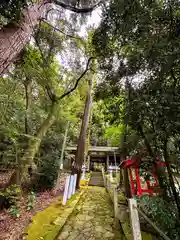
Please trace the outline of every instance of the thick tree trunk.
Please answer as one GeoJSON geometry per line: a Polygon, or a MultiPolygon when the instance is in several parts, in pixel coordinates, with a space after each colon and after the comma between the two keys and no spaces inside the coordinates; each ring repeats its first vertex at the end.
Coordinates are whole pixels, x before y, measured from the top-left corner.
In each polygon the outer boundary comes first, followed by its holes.
{"type": "Polygon", "coordinates": [[[18,22],[12,22],[3,27],[0,31],[0,77],[4,74],[14,61],[15,62],[18,58],[18,57],[25,45],[30,39],[34,32],[35,28],[43,17],[45,17],[52,4],[53,3],[65,9],[78,13],[86,13],[91,12],[102,3],[101,1],[91,7],[80,8],[76,8],[74,4],[71,1],[70,5],[62,1],[54,0],[38,0],[34,4],[24,9],[22,12],[21,20],[18,22]]]}
{"type": "Polygon", "coordinates": [[[21,178],[19,179],[26,178],[28,174],[28,168],[33,164],[34,158],[39,149],[42,139],[46,134],[48,130],[54,122],[55,120],[54,114],[56,110],[57,105],[55,102],[52,106],[51,110],[48,115],[46,119],[44,120],[37,133],[29,142],[29,145],[26,151],[23,156],[20,160],[19,167],[21,169],[20,174],[22,176],[18,177],[21,178]]]}
{"type": "Polygon", "coordinates": [[[90,161],[89,157],[91,156],[88,156],[88,151],[90,143],[91,126],[92,118],[92,104],[90,108],[89,112],[90,110],[89,117],[89,123],[87,129],[86,143],[85,146],[85,164],[87,168],[87,170],[88,172],[90,161]]]}
{"type": "Polygon", "coordinates": [[[77,174],[77,188],[79,188],[79,184],[80,180],[81,172],[82,165],[84,161],[85,157],[85,152],[86,140],[88,125],[90,116],[90,112],[92,103],[92,87],[93,79],[92,77],[89,83],[89,89],[87,94],[85,106],[84,111],[81,128],[80,134],[78,142],[77,150],[75,160],[75,162],[73,166],[72,172],[77,174]]]}
{"type": "Polygon", "coordinates": [[[37,26],[40,20],[44,15],[50,6],[50,0],[42,0],[38,3],[33,5],[23,10],[21,19],[19,23],[16,23],[12,22],[3,27],[0,31],[0,76],[5,73],[8,68],[10,67],[13,62],[15,62],[25,45],[30,39],[34,32],[35,27],[37,26]]]}

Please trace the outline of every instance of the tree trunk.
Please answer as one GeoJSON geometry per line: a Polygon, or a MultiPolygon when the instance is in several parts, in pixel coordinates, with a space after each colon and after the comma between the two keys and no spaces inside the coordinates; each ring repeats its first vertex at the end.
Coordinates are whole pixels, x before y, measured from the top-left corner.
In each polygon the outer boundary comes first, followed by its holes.
{"type": "Polygon", "coordinates": [[[25,134],[29,134],[30,133],[29,129],[30,131],[29,120],[30,115],[31,99],[31,84],[32,84],[31,80],[27,79],[24,84],[25,92],[25,117],[24,122],[25,120],[24,126],[25,124],[24,128],[25,126],[25,134]]]}
{"type": "Polygon", "coordinates": [[[124,183],[125,195],[127,198],[131,198],[132,197],[130,187],[129,181],[128,170],[129,169],[125,168],[123,170],[123,177],[124,183]]]}
{"type": "MultiPolygon", "coordinates": [[[[122,161],[126,160],[127,154],[128,156],[127,147],[127,142],[126,144],[127,138],[127,130],[129,118],[128,115],[124,118],[124,120],[123,133],[120,140],[120,146],[122,154],[122,161]]],[[[125,194],[127,198],[130,198],[131,196],[131,191],[130,186],[128,173],[128,169],[127,168],[123,168],[125,169],[120,170],[120,174],[121,176],[119,184],[121,187],[122,181],[123,178],[124,188],[125,194]]],[[[126,78],[125,87],[125,93],[126,103],[128,107],[129,108],[131,92],[131,86],[129,82],[128,78],[126,78]]],[[[128,111],[129,113],[129,110],[128,111]]]]}
{"type": "Polygon", "coordinates": [[[66,127],[65,134],[64,133],[64,138],[61,150],[61,153],[59,165],[59,170],[63,170],[63,163],[64,165],[63,161],[65,148],[67,139],[67,135],[69,130],[70,121],[68,120],[66,127]]]}
{"type": "Polygon", "coordinates": [[[77,174],[77,188],[79,188],[79,185],[81,173],[82,164],[83,164],[85,157],[85,152],[86,140],[88,125],[90,116],[90,112],[92,103],[92,88],[93,78],[91,78],[91,80],[89,82],[89,87],[87,95],[86,100],[84,111],[81,128],[80,134],[78,142],[77,150],[75,160],[75,162],[73,166],[72,172],[77,174]]]}
{"type": "Polygon", "coordinates": [[[150,156],[154,161],[154,155],[151,147],[147,139],[145,134],[144,133],[142,125],[139,123],[137,127],[137,129],[141,136],[144,140],[145,145],[150,156]]]}
{"type": "MultiPolygon", "coordinates": [[[[129,198],[131,197],[131,192],[129,180],[128,173],[128,169],[126,168],[121,169],[120,167],[120,180],[119,185],[121,188],[122,184],[123,183],[124,183],[124,187],[125,195],[128,199],[129,198]]],[[[120,146],[122,154],[122,161],[126,160],[127,152],[126,140],[127,136],[127,124],[125,123],[123,131],[123,135],[122,135],[120,140],[121,142],[120,141],[120,146]]]]}
{"type": "Polygon", "coordinates": [[[85,147],[85,164],[87,168],[87,171],[89,171],[88,168],[89,170],[90,158],[89,160],[90,156],[89,157],[88,153],[90,142],[91,127],[92,117],[92,104],[91,107],[89,111],[90,111],[89,116],[89,123],[87,129],[87,133],[85,147]]]}
{"type": "Polygon", "coordinates": [[[120,176],[119,187],[121,188],[123,185],[124,180],[123,179],[123,170],[124,169],[120,168],[120,176]]]}
{"type": "Polygon", "coordinates": [[[21,173],[20,180],[22,177],[26,178],[28,173],[28,167],[32,165],[33,163],[34,158],[40,146],[42,139],[46,134],[48,130],[54,122],[55,121],[54,114],[56,110],[57,104],[55,103],[54,102],[48,115],[46,119],[44,120],[37,133],[29,142],[29,145],[26,151],[23,156],[20,160],[20,165],[21,173]]]}
{"type": "Polygon", "coordinates": [[[47,11],[51,4],[50,5],[51,0],[42,0],[38,3],[30,6],[23,10],[20,22],[18,23],[11,22],[5,26],[0,30],[0,76],[2,76],[11,65],[11,64],[17,60],[18,56],[24,47],[25,45],[30,39],[34,32],[35,27],[37,26],[40,20],[44,15],[47,11]]]}

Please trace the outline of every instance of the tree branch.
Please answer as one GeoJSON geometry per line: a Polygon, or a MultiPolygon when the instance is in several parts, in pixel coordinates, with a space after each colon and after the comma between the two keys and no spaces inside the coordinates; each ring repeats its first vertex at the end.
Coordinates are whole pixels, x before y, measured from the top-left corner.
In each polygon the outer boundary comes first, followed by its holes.
{"type": "Polygon", "coordinates": [[[49,85],[46,85],[45,88],[50,100],[53,102],[56,102],[57,101],[57,97],[56,96],[52,91],[49,85]]]}
{"type": "Polygon", "coordinates": [[[91,61],[94,57],[90,57],[88,60],[88,62],[87,62],[85,71],[82,73],[76,81],[76,82],[73,88],[63,94],[59,97],[58,96],[57,101],[62,99],[66,96],[68,95],[76,89],[80,80],[81,80],[88,71],[89,69],[89,65],[91,61]]]}
{"type": "Polygon", "coordinates": [[[100,6],[104,1],[102,0],[98,2],[98,3],[91,7],[85,8],[77,8],[71,5],[69,5],[65,3],[59,1],[59,0],[55,0],[53,1],[54,3],[55,4],[61,7],[74,12],[77,13],[87,13],[91,12],[96,8],[100,6]]]}
{"type": "Polygon", "coordinates": [[[60,32],[61,33],[67,37],[80,40],[82,41],[82,39],[78,37],[68,34],[67,34],[58,28],[52,25],[44,19],[42,19],[43,22],[47,24],[47,25],[51,27],[56,31],[60,32]]]}
{"type": "Polygon", "coordinates": [[[43,53],[39,43],[36,37],[34,39],[37,47],[38,47],[41,57],[43,61],[43,64],[45,64],[45,62],[47,66],[47,61],[43,53]]]}

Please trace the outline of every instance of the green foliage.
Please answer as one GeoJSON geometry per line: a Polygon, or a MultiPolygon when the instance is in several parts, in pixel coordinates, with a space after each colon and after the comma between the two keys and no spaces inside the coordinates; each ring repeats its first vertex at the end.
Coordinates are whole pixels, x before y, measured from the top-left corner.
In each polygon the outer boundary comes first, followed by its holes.
{"type": "Polygon", "coordinates": [[[123,125],[116,126],[112,125],[113,126],[107,126],[106,130],[105,131],[105,136],[107,140],[111,146],[120,146],[120,139],[122,135],[123,125]]]}
{"type": "MultiPolygon", "coordinates": [[[[25,0],[12,0],[14,1],[6,0],[2,0],[0,4],[0,22],[2,16],[9,21],[15,20],[13,21],[19,21],[21,16],[22,10],[23,10],[26,5],[27,7],[27,1],[25,0]]],[[[1,22],[4,23],[5,20],[1,22]]]]}
{"type": "Polygon", "coordinates": [[[103,112],[104,108],[103,104],[99,102],[94,102],[92,112],[92,117],[90,129],[90,139],[91,145],[106,145],[107,143],[106,139],[104,135],[105,131],[105,121],[103,112]]]}
{"type": "MultiPolygon", "coordinates": [[[[92,40],[98,61],[99,66],[102,70],[103,79],[97,87],[96,98],[103,100],[106,110],[104,113],[110,124],[110,132],[115,133],[115,127],[122,124],[122,139],[121,144],[123,156],[135,156],[141,159],[142,174],[145,178],[149,178],[149,171],[154,165],[157,156],[164,160],[170,164],[170,168],[167,174],[155,168],[157,174],[160,186],[164,192],[161,200],[171,198],[172,202],[176,199],[176,204],[179,208],[178,212],[180,213],[179,193],[175,188],[173,174],[171,176],[172,162],[178,171],[179,166],[179,148],[176,143],[179,142],[180,90],[180,86],[178,80],[180,76],[179,67],[179,59],[178,55],[180,47],[179,42],[180,33],[179,28],[179,1],[140,1],[112,0],[103,10],[101,25],[96,29],[92,40]],[[171,191],[173,196],[168,196],[171,191]]],[[[164,218],[163,228],[165,229],[170,217],[167,212],[168,218],[164,218]]],[[[176,215],[176,207],[171,204],[169,212],[173,209],[172,212],[176,215]]],[[[168,229],[172,239],[176,233],[168,229]]],[[[162,219],[157,216],[157,222],[161,224],[162,219]]],[[[162,202],[160,204],[156,201],[155,206],[161,205],[165,208],[162,202]]],[[[154,212],[158,212],[157,208],[154,212]]]]}
{"type": "MultiPolygon", "coordinates": [[[[36,36],[39,42],[42,51],[45,58],[48,58],[49,48],[51,49],[50,59],[46,62],[37,46],[32,45],[28,47],[24,53],[23,57],[12,73],[5,76],[1,79],[0,86],[0,108],[1,116],[0,121],[2,136],[0,140],[0,162],[4,168],[13,167],[20,160],[26,151],[32,137],[36,136],[42,124],[50,112],[53,101],[74,86],[76,80],[84,69],[79,65],[78,69],[72,64],[68,64],[68,69],[58,61],[56,61],[56,54],[63,50],[60,44],[67,40],[58,33],[52,34],[53,30],[46,23],[40,26],[39,34],[36,36]],[[11,142],[7,144],[7,138],[11,142]],[[53,39],[54,44],[50,44],[53,39]]],[[[69,144],[75,144],[79,134],[80,123],[84,104],[84,97],[86,93],[86,84],[83,80],[73,93],[60,101],[53,116],[56,119],[52,127],[41,140],[45,143],[49,141],[50,143],[55,142],[55,150],[46,144],[46,147],[50,152],[41,153],[37,148],[36,161],[40,175],[40,181],[37,185],[37,189],[44,187],[45,189],[47,184],[49,189],[52,187],[57,174],[50,162],[52,158],[57,158],[57,152],[60,153],[67,120],[70,120],[70,126],[68,140],[69,144]],[[43,174],[47,173],[49,168],[52,173],[48,180],[43,174]],[[43,166],[42,162],[48,160],[47,167],[43,166]]]]}
{"type": "MultiPolygon", "coordinates": [[[[101,24],[95,31],[91,29],[88,33],[87,41],[80,38],[74,32],[80,32],[83,21],[73,14],[67,16],[63,14],[58,15],[58,19],[53,18],[53,24],[61,31],[55,31],[49,24],[42,21],[34,33],[35,41],[28,46],[12,71],[2,78],[0,82],[0,162],[3,167],[13,167],[27,150],[28,140],[35,136],[50,112],[52,104],[64,93],[73,87],[76,81],[83,71],[86,58],[90,56],[97,57],[97,62],[88,67],[94,71],[101,70],[100,79],[97,84],[95,96],[97,102],[93,105],[92,120],[90,132],[92,145],[105,145],[120,146],[123,156],[130,155],[137,155],[141,157],[142,174],[148,178],[147,170],[151,168],[156,156],[167,155],[170,162],[179,165],[180,147],[179,149],[180,129],[179,119],[180,115],[180,85],[178,81],[180,77],[179,64],[180,35],[179,24],[179,10],[180,4],[178,0],[172,1],[111,0],[108,4],[104,5],[101,24]],[[77,37],[68,39],[69,33],[77,37]]],[[[58,103],[54,116],[55,120],[54,124],[40,139],[41,143],[34,160],[38,170],[36,181],[33,186],[35,190],[49,189],[53,188],[58,172],[58,164],[67,120],[71,120],[68,135],[67,144],[72,145],[77,144],[87,86],[86,81],[81,81],[76,91],[58,103]]],[[[169,210],[166,203],[160,198],[145,199],[144,205],[151,216],[172,239],[177,237],[175,230],[176,224],[176,214],[174,205],[170,206],[173,210],[169,210]]],[[[13,27],[21,20],[22,10],[32,1],[17,0],[13,1],[0,1],[0,22],[2,26],[9,22],[13,27]]],[[[12,206],[12,213],[15,217],[19,214],[16,205],[19,193],[16,186],[11,186],[2,194],[12,206]]],[[[35,193],[31,192],[28,200],[27,209],[31,209],[35,200],[35,193]]],[[[87,5],[87,1],[76,1],[76,6],[82,6],[87,5]]],[[[86,75],[85,80],[88,80],[90,75],[86,75]]]]}
{"type": "Polygon", "coordinates": [[[178,216],[176,215],[175,206],[174,206],[169,203],[164,201],[162,198],[158,197],[152,197],[144,196],[138,199],[140,205],[146,214],[159,226],[162,231],[170,237],[170,239],[174,239],[178,240],[180,237],[179,232],[180,234],[180,228],[178,227],[177,227],[179,223],[178,216]]]}
{"type": "Polygon", "coordinates": [[[16,205],[12,205],[10,209],[10,212],[13,217],[15,217],[19,218],[20,217],[20,213],[19,209],[16,205]]]}
{"type": "Polygon", "coordinates": [[[9,205],[15,205],[17,202],[21,193],[21,190],[19,186],[14,184],[15,185],[12,185],[6,188],[4,192],[0,192],[0,195],[4,197],[5,197],[5,199],[9,205]]]}
{"type": "Polygon", "coordinates": [[[31,191],[28,197],[27,209],[28,211],[32,209],[36,198],[36,194],[32,191],[31,191]]]}
{"type": "Polygon", "coordinates": [[[56,158],[51,158],[51,156],[49,155],[45,155],[47,156],[41,157],[41,162],[39,168],[38,166],[39,177],[38,181],[35,183],[34,184],[34,189],[39,191],[40,190],[52,189],[54,186],[57,179],[58,173],[58,162],[56,158]]]}

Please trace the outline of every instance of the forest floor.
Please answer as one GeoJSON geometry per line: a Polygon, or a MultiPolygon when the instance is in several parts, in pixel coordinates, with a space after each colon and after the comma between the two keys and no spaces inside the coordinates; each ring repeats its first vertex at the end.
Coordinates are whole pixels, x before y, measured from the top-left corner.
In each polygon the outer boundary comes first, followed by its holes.
{"type": "Polygon", "coordinates": [[[113,215],[113,207],[105,188],[99,187],[87,187],[84,194],[83,194],[73,212],[64,226],[61,231],[58,238],[60,240],[74,240],[72,239],[81,240],[100,240],[104,239],[113,240],[117,239],[121,240],[125,239],[124,235],[121,231],[120,226],[116,224],[113,215]]]}
{"type": "Polygon", "coordinates": [[[0,240],[17,240],[21,239],[25,229],[29,224],[31,222],[32,216],[34,216],[37,212],[41,211],[50,205],[55,200],[61,198],[56,196],[55,196],[53,191],[45,191],[47,192],[42,192],[38,194],[34,203],[33,208],[32,210],[28,211],[27,210],[27,206],[28,196],[23,196],[19,202],[18,205],[20,216],[18,217],[14,217],[10,214],[9,210],[4,209],[4,210],[0,212],[0,230],[1,228],[0,235],[0,240]]]}
{"type": "Polygon", "coordinates": [[[17,203],[18,209],[19,214],[20,212],[20,217],[13,217],[9,210],[5,209],[1,210],[0,213],[0,240],[20,240],[23,238],[24,232],[27,227],[32,221],[32,217],[38,213],[45,209],[51,205],[51,203],[56,202],[56,200],[60,200],[61,201],[64,190],[65,181],[68,174],[69,173],[63,172],[62,172],[60,177],[57,181],[57,183],[55,187],[51,190],[44,191],[37,193],[32,209],[28,211],[27,208],[29,194],[24,194],[21,198],[17,203]]]}

